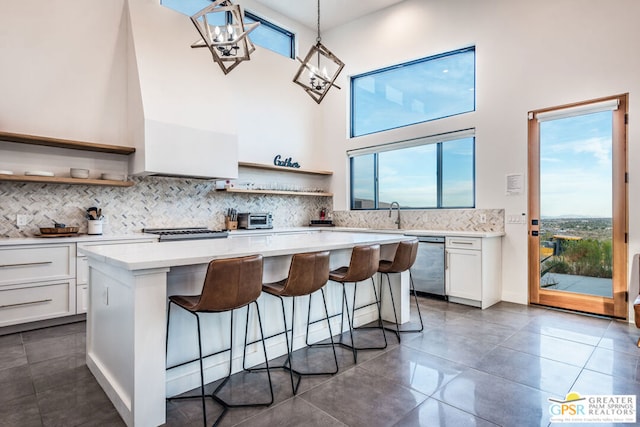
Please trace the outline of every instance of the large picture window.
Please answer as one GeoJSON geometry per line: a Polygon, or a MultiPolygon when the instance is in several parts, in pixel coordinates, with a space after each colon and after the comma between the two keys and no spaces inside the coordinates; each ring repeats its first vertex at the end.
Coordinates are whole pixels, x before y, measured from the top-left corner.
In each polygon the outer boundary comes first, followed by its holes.
{"type": "Polygon", "coordinates": [[[471,208],[475,206],[475,155],[473,131],[468,130],[442,136],[430,137],[368,149],[350,151],[351,191],[351,209],[357,210],[372,209],[388,209],[392,201],[398,202],[402,208],[471,208]]]}
{"type": "Polygon", "coordinates": [[[355,137],[455,115],[475,111],[475,46],[405,63],[351,77],[351,137],[355,137]]]}

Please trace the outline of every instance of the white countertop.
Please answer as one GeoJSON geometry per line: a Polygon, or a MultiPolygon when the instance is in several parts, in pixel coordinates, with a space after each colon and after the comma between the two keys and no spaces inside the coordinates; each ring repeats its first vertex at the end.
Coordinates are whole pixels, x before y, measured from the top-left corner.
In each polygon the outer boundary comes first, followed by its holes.
{"type": "MultiPolygon", "coordinates": [[[[417,230],[393,229],[370,229],[346,227],[314,227],[305,226],[301,227],[288,227],[269,229],[243,230],[236,230],[228,232],[230,237],[235,237],[255,235],[265,235],[303,233],[327,231],[385,234],[404,234],[414,236],[433,236],[478,237],[483,238],[504,236],[505,232],[473,231],[435,230],[421,229],[417,230]]],[[[0,238],[0,246],[57,243],[96,243],[112,241],[151,240],[157,241],[159,236],[140,232],[125,234],[114,234],[94,235],[80,234],[69,237],[42,237],[0,238]]]]}
{"type": "Polygon", "coordinates": [[[403,229],[370,229],[347,227],[295,227],[266,229],[244,230],[235,230],[230,232],[230,236],[251,235],[281,233],[294,233],[299,232],[322,231],[356,232],[361,233],[392,234],[400,234],[414,236],[428,236],[477,237],[484,238],[505,236],[505,232],[487,231],[473,231],[417,229],[413,230],[403,229]]]}
{"type": "Polygon", "coordinates": [[[66,237],[46,237],[46,238],[34,236],[35,237],[11,238],[0,238],[0,246],[19,245],[44,244],[51,243],[74,243],[95,242],[143,240],[158,240],[158,236],[139,232],[141,233],[119,234],[89,235],[87,234],[78,234],[74,236],[66,237]]]}
{"type": "Polygon", "coordinates": [[[220,239],[208,239],[155,243],[136,243],[127,245],[101,246],[94,246],[78,248],[79,253],[113,266],[129,270],[138,270],[209,263],[213,259],[245,256],[255,254],[261,254],[266,257],[286,255],[297,253],[327,250],[349,249],[356,245],[373,244],[391,244],[407,239],[407,237],[392,233],[380,234],[373,233],[335,232],[300,233],[274,233],[269,234],[247,235],[243,236],[235,234],[232,238],[220,239]]]}

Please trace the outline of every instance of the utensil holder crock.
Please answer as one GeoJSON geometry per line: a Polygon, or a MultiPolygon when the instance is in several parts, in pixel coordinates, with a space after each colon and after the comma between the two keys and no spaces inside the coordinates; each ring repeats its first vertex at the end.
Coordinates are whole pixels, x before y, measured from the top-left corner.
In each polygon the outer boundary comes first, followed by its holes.
{"type": "Polygon", "coordinates": [[[101,220],[87,220],[87,234],[92,235],[102,235],[103,233],[103,221],[101,220]]]}

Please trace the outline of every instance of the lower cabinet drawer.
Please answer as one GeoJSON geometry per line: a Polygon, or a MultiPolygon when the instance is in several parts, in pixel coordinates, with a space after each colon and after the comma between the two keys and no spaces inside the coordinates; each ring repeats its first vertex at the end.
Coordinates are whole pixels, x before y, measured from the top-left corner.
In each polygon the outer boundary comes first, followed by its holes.
{"type": "Polygon", "coordinates": [[[452,248],[472,250],[482,250],[482,239],[473,237],[450,237],[446,237],[446,244],[445,242],[447,248],[452,248]]]}
{"type": "Polygon", "coordinates": [[[15,284],[57,280],[75,277],[75,260],[76,252],[75,243],[64,244],[37,245],[11,246],[0,248],[0,285],[11,285],[15,284]]]}
{"type": "Polygon", "coordinates": [[[75,314],[76,310],[75,297],[76,289],[75,280],[57,282],[4,290],[0,290],[0,327],[22,323],[75,314]]]}

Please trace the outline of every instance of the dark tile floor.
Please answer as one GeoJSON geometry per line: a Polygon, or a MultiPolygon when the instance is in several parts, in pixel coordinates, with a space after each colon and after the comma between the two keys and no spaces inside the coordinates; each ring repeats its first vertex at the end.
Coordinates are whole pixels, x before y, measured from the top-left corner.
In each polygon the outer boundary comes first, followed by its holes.
{"type": "MultiPolygon", "coordinates": [[[[426,329],[421,333],[403,334],[401,345],[390,332],[387,350],[359,352],[356,365],[349,350],[337,349],[340,371],[336,376],[303,377],[297,397],[292,396],[289,376],[284,370],[272,370],[275,401],[271,407],[231,409],[221,422],[225,426],[475,426],[549,426],[548,397],[562,399],[570,390],[585,394],[640,394],[640,350],[635,346],[640,331],[627,323],[547,309],[504,303],[482,310],[435,300],[420,299],[426,329]]],[[[121,419],[85,365],[85,323],[76,323],[0,337],[0,426],[15,427],[43,426],[123,426],[121,419]]],[[[167,402],[167,426],[202,426],[201,402],[196,399],[167,402]]],[[[264,393],[265,373],[244,373],[233,376],[234,397],[249,398],[264,393]]],[[[327,348],[297,351],[293,363],[316,365],[333,360],[327,348]]],[[[208,419],[212,422],[221,410],[210,398],[207,402],[208,419]]],[[[355,339],[374,339],[371,335],[380,331],[369,331],[355,339]]]]}

